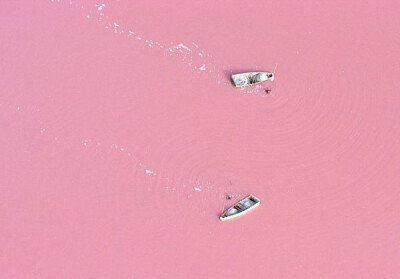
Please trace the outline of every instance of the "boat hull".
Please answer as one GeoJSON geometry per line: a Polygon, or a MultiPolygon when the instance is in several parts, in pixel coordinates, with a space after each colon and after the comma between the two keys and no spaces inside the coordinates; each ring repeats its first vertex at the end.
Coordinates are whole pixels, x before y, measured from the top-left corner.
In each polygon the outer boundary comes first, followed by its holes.
{"type": "Polygon", "coordinates": [[[254,196],[253,195],[249,195],[249,196],[242,200],[226,210],[220,217],[220,220],[223,221],[229,220],[243,215],[253,210],[259,206],[260,204],[260,200],[254,196]]]}
{"type": "Polygon", "coordinates": [[[245,73],[235,74],[231,76],[233,82],[236,87],[244,87],[260,83],[268,80],[273,81],[274,79],[274,74],[269,72],[247,72],[249,73],[245,73]]]}

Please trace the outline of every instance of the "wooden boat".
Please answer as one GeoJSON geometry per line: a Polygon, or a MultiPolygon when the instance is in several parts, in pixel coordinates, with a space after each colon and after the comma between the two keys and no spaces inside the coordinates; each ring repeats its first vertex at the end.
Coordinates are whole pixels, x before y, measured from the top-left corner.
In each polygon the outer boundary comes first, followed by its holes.
{"type": "Polygon", "coordinates": [[[233,82],[236,87],[243,87],[256,84],[262,82],[269,80],[272,81],[274,80],[274,73],[268,72],[247,72],[249,73],[245,73],[235,74],[231,76],[233,82]]]}
{"type": "Polygon", "coordinates": [[[220,220],[223,221],[235,218],[245,214],[252,210],[260,205],[260,200],[254,196],[253,195],[249,195],[249,196],[235,204],[235,205],[229,208],[220,216],[220,220]]]}

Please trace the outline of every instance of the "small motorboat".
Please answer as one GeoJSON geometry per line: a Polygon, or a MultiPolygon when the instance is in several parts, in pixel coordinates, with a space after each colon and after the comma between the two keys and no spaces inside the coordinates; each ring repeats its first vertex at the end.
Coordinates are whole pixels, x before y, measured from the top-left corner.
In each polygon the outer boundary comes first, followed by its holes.
{"type": "Polygon", "coordinates": [[[249,195],[249,196],[235,204],[235,205],[229,208],[220,216],[220,220],[223,221],[238,217],[246,213],[247,213],[260,205],[260,200],[254,196],[253,195],[249,195]]]}
{"type": "Polygon", "coordinates": [[[272,81],[274,80],[274,73],[268,72],[247,72],[249,73],[245,73],[235,74],[231,76],[233,82],[236,87],[243,87],[252,85],[269,80],[272,81]]]}

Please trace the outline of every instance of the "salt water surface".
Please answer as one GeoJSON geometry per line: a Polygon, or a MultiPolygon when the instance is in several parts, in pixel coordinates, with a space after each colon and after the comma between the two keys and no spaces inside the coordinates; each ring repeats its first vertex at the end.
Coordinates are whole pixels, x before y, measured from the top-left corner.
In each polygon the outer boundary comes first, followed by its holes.
{"type": "Polygon", "coordinates": [[[285,1],[107,1],[45,0],[41,1],[3,1],[1,10],[0,111],[0,278],[232,278],[400,278],[400,246],[396,245],[400,234],[400,134],[399,59],[400,3],[357,1],[303,2],[285,1]],[[224,223],[219,220],[220,213],[250,193],[261,199],[261,206],[244,216],[224,223]],[[241,89],[233,86],[229,78],[233,73],[275,70],[275,81],[241,89]]]}

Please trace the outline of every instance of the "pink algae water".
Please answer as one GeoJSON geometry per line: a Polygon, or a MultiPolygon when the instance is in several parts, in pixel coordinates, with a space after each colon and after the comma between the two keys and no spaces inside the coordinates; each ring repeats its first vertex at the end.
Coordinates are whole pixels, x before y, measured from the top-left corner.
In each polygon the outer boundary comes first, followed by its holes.
{"type": "Polygon", "coordinates": [[[0,278],[299,278],[400,278],[400,273],[400,68],[399,59],[400,3],[395,1],[196,1],[102,1],[51,0],[45,1],[3,1],[0,13],[0,126],[0,278]],[[229,80],[231,73],[258,70],[272,71],[276,68],[275,82],[241,90],[233,87],[229,80]],[[261,199],[261,206],[244,217],[227,222],[219,222],[219,213],[251,192],[261,199]],[[273,90],[266,95],[266,86],[273,90]]]}

